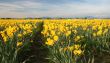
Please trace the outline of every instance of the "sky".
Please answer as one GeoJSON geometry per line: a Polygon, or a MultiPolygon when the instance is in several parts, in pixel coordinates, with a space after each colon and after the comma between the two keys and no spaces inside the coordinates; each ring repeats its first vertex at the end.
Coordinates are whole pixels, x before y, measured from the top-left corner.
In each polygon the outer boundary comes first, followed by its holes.
{"type": "Polygon", "coordinates": [[[87,16],[102,17],[110,17],[110,0],[0,0],[0,17],[12,17],[16,18],[31,17],[78,17],[87,16]]]}

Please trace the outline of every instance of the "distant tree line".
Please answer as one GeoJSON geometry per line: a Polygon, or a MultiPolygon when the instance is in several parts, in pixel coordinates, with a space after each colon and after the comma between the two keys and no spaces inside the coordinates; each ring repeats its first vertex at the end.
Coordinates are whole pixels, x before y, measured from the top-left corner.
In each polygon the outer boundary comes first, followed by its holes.
{"type": "Polygon", "coordinates": [[[72,18],[68,17],[67,18],[65,17],[42,17],[36,18],[29,17],[25,18],[0,18],[1,19],[110,19],[109,17],[105,18],[92,17],[76,17],[72,18]]]}

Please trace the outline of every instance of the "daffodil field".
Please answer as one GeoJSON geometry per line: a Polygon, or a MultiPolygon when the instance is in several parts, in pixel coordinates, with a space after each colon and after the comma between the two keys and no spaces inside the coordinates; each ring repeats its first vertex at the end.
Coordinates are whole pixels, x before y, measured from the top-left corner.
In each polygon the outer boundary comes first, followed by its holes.
{"type": "MultiPolygon", "coordinates": [[[[0,63],[104,63],[108,62],[109,63],[110,57],[110,19],[6,19],[0,19],[0,63]],[[39,48],[39,46],[41,50],[47,50],[39,53],[44,53],[45,57],[42,58],[48,61],[40,62],[39,61],[42,61],[42,59],[38,61],[38,62],[33,62],[31,61],[29,56],[28,55],[29,58],[23,60],[23,57],[27,57],[27,56],[23,56],[22,54],[24,50],[29,50],[31,49],[30,46],[34,46],[32,44],[37,47],[38,50],[39,48]],[[28,62],[29,61],[31,62],[28,62]]],[[[33,50],[29,53],[32,54],[33,50]]],[[[40,55],[36,53],[36,57],[38,55],[40,55]]],[[[42,57],[42,56],[43,55],[39,56],[42,57]]],[[[38,52],[40,51],[36,51],[38,52]]]]}

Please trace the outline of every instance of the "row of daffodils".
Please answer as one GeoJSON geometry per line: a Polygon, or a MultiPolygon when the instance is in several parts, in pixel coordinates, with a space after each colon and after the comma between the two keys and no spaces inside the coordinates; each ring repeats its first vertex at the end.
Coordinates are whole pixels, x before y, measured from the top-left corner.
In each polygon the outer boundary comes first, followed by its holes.
{"type": "Polygon", "coordinates": [[[12,20],[0,20],[0,63],[19,63],[18,60],[19,62],[18,57],[18,53],[19,55],[18,51],[19,53],[23,47],[26,47],[30,44],[28,43],[32,43],[34,39],[33,38],[33,37],[38,30],[37,29],[37,23],[39,23],[42,21],[33,20],[29,21],[31,20],[16,20],[10,19],[12,20]]]}
{"type": "Polygon", "coordinates": [[[67,19],[69,20],[54,20],[50,21],[46,20],[44,22],[44,26],[43,24],[44,30],[42,32],[43,36],[44,34],[45,40],[45,44],[48,46],[50,53],[49,59],[53,62],[56,63],[95,63],[93,62],[97,63],[96,61],[100,58],[97,58],[105,53],[110,53],[110,20],[104,19],[75,19],[71,20],[67,19]]]}
{"type": "Polygon", "coordinates": [[[33,42],[33,36],[35,37],[37,31],[42,28],[39,27],[42,27],[37,25],[41,23],[42,23],[43,30],[41,32],[42,36],[43,34],[43,38],[42,42],[44,46],[48,48],[49,51],[48,58],[45,58],[51,61],[49,62],[52,63],[94,63],[100,55],[104,54],[105,53],[110,53],[110,20],[108,19],[58,19],[54,19],[48,20],[50,19],[41,20],[35,19],[37,20],[0,20],[0,50],[1,48],[0,53],[1,53],[0,56],[1,59],[0,60],[1,63],[17,63],[17,52],[25,45],[30,42],[33,42]]]}

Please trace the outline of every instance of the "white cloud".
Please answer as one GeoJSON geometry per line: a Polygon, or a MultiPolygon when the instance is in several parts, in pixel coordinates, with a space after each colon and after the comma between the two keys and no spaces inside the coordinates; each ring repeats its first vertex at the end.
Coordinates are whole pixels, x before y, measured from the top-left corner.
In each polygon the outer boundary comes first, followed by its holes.
{"type": "Polygon", "coordinates": [[[10,3],[0,3],[0,17],[19,17],[34,16],[38,16],[36,17],[40,16],[38,17],[47,16],[53,17],[56,16],[54,17],[59,16],[67,17],[70,16],[68,17],[73,16],[104,16],[102,17],[110,16],[110,11],[109,13],[110,9],[110,3],[109,5],[110,0],[93,0],[93,2],[91,1],[90,3],[90,0],[83,0],[87,2],[83,3],[80,2],[78,3],[72,2],[73,3],[58,4],[60,5],[45,4],[40,2],[28,1],[22,1],[10,3]]]}

